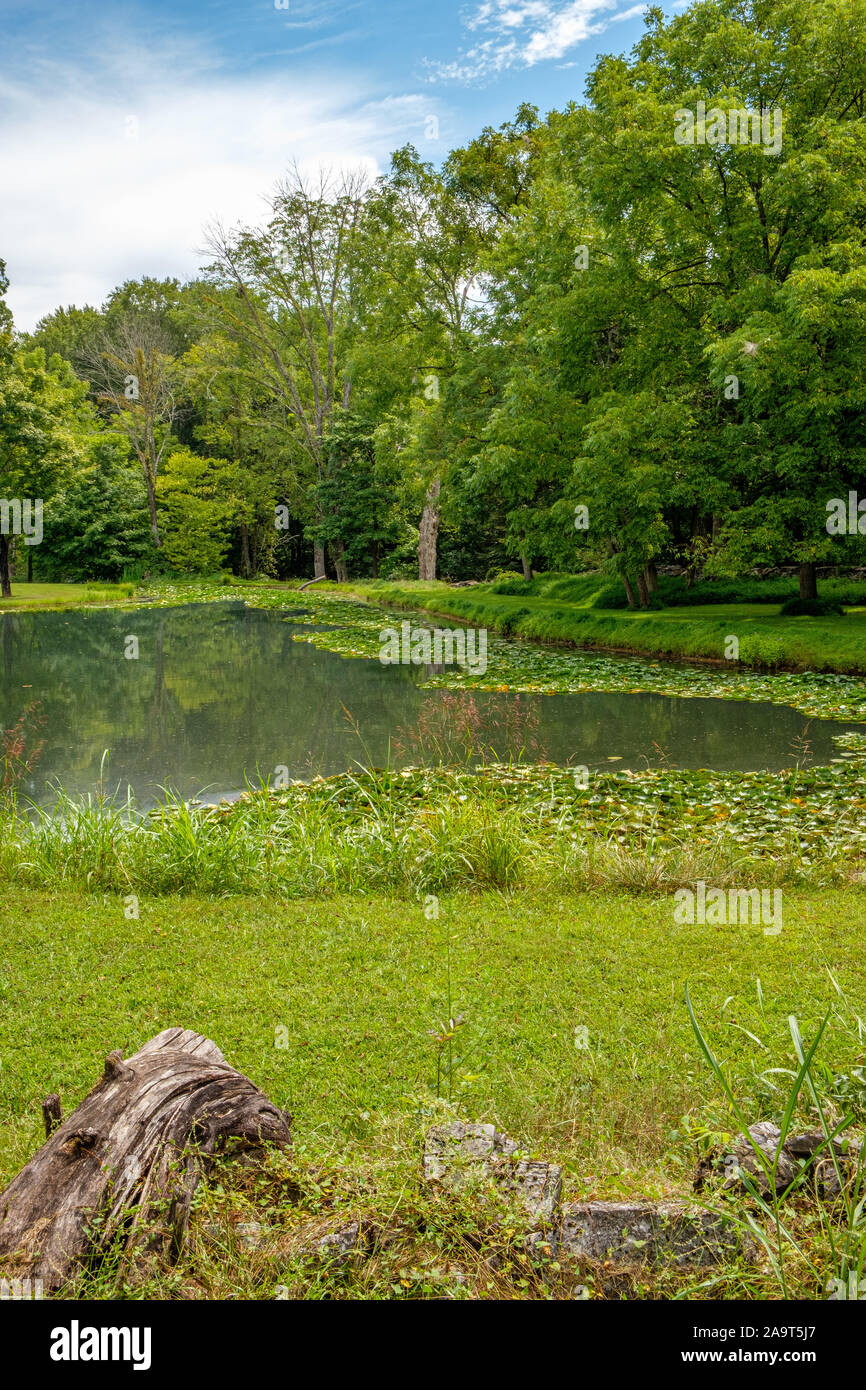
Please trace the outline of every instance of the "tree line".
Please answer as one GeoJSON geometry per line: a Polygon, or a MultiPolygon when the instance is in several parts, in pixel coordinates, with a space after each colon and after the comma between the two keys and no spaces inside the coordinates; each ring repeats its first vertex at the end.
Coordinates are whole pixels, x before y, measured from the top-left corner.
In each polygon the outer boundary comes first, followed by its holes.
{"type": "MultiPolygon", "coordinates": [[[[433,166],[410,145],[393,154],[389,171],[370,185],[351,172],[310,182],[292,167],[274,188],[263,225],[207,228],[205,266],[194,281],[140,279],[117,288],[100,308],[61,307],[23,335],[0,308],[0,496],[45,498],[44,540],[26,554],[39,578],[111,578],[150,571],[354,577],[483,578],[500,571],[601,568],[619,577],[631,606],[651,603],[660,562],[684,565],[686,578],[741,574],[759,564],[797,564],[803,598],[815,596],[817,566],[863,561],[856,499],[853,526],[827,528],[830,502],[851,498],[864,475],[866,13],[862,0],[700,2],[670,20],[653,7],[631,55],[600,57],[588,79],[585,100],[543,117],[529,104],[433,166]],[[697,113],[698,137],[683,141],[684,113],[697,113]],[[773,144],[760,141],[773,113],[773,144]]],[[[9,592],[11,536],[0,534],[0,584],[9,592]]]]}

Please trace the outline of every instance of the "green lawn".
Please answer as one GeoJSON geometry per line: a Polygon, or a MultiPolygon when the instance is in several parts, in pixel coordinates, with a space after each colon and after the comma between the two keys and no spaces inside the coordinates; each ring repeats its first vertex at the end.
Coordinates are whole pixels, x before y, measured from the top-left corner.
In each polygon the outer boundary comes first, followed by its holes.
{"type": "Polygon", "coordinates": [[[382,896],[279,903],[260,898],[141,900],[139,920],[127,920],[122,899],[18,891],[4,892],[0,1030],[0,1186],[41,1143],[40,1101],[56,1089],[67,1113],[97,1081],[106,1052],[120,1046],[127,1054],[165,1026],[178,1024],[204,1032],[278,1104],[293,1111],[298,1139],[309,1151],[324,1153],[339,1144],[361,1152],[380,1122],[435,1096],[437,1042],[428,1033],[448,1017],[448,947],[451,955],[451,1012],[467,1015],[457,1041],[463,1058],[450,1089],[462,1115],[494,1120],[538,1152],[565,1160],[580,1191],[687,1190],[695,1148],[674,1134],[686,1112],[696,1125],[724,1125],[724,1104],[698,1051],[683,1002],[685,985],[721,1059],[727,1060],[753,1117],[778,1111],[781,1095],[763,1073],[794,1061],[787,1016],[794,1013],[808,1038],[828,1010],[832,1018],[819,1055],[837,1071],[848,1070],[862,1052],[855,1015],[863,1010],[865,898],[861,891],[786,891],[782,934],[766,938],[759,927],[676,926],[671,896],[483,894],[443,897],[439,920],[427,920],[421,904],[382,896]],[[579,1028],[587,1028],[588,1051],[575,1046],[579,1028]],[[276,1047],[279,1027],[287,1029],[287,1048],[276,1047]]]}
{"type": "Polygon", "coordinates": [[[507,635],[594,649],[695,660],[707,660],[726,666],[726,642],[731,635],[738,639],[740,663],[747,666],[866,673],[866,609],[853,607],[844,617],[779,617],[779,605],[754,603],[707,605],[643,611],[593,608],[584,600],[493,593],[489,585],[458,589],[443,583],[384,582],[328,586],[377,603],[417,609],[440,616],[448,616],[507,635]]]}
{"type": "Polygon", "coordinates": [[[132,599],[136,586],[131,583],[113,584],[95,581],[84,584],[58,583],[28,583],[15,580],[12,585],[12,598],[0,599],[0,613],[20,609],[57,609],[92,604],[104,604],[132,599]]]}

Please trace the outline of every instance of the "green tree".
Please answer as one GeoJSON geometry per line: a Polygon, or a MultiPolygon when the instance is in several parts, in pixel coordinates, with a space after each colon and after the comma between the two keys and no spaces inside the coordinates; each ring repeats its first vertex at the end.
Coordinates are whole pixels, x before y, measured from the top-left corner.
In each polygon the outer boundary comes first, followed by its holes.
{"type": "MultiPolygon", "coordinates": [[[[97,423],[86,398],[86,386],[76,376],[69,364],[56,356],[46,362],[44,351],[40,348],[13,352],[0,368],[0,496],[8,505],[0,521],[0,596],[11,597],[10,540],[16,509],[31,508],[30,517],[52,497],[64,477],[81,464],[97,423]]],[[[33,522],[30,537],[25,537],[25,543],[39,534],[33,522]]]]}
{"type": "Polygon", "coordinates": [[[443,399],[460,354],[475,340],[474,328],[483,308],[480,280],[480,254],[484,239],[483,224],[455,178],[451,180],[420,159],[412,145],[393,154],[390,175],[380,180],[367,202],[363,239],[365,265],[376,268],[368,293],[371,334],[385,337],[404,363],[401,414],[405,425],[406,459],[423,485],[418,545],[419,578],[435,579],[443,481],[447,470],[450,418],[443,399]]]}
{"type": "Polygon", "coordinates": [[[45,516],[44,539],[37,556],[37,575],[51,582],[78,582],[92,579],[116,581],[154,555],[145,488],[139,473],[129,465],[126,439],[107,431],[95,434],[88,448],[85,466],[66,481],[52,499],[45,516]]]}
{"type": "Polygon", "coordinates": [[[212,573],[220,569],[228,549],[230,536],[237,514],[237,467],[221,459],[199,457],[186,448],[170,453],[158,482],[158,496],[165,529],[163,551],[167,562],[181,572],[212,573]]]}
{"type": "MultiPolygon", "coordinates": [[[[325,178],[312,190],[295,169],[279,184],[271,201],[271,217],[264,230],[246,229],[233,235],[216,226],[209,235],[209,246],[214,258],[210,273],[216,285],[232,292],[213,296],[211,308],[220,330],[243,348],[244,369],[252,374],[257,394],[267,397],[285,432],[289,433],[308,486],[323,481],[327,471],[327,442],[337,410],[349,407],[353,386],[349,365],[352,338],[356,328],[353,308],[356,232],[363,204],[364,185],[361,176],[346,174],[334,186],[325,178]]],[[[320,539],[314,547],[315,575],[325,576],[325,550],[320,539]]],[[[314,521],[321,528],[323,517],[319,513],[314,521]]]]}

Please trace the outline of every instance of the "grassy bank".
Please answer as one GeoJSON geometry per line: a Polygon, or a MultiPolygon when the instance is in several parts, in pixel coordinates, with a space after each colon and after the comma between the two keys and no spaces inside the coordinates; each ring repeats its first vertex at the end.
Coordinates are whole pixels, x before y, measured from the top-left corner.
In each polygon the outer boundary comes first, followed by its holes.
{"type": "Polygon", "coordinates": [[[671,770],[613,773],[589,768],[585,787],[569,768],[491,765],[474,770],[423,768],[345,774],[271,793],[266,786],[233,803],[194,807],[172,797],[142,818],[130,802],[59,799],[56,806],[40,813],[13,802],[0,812],[0,884],[38,890],[47,886],[124,893],[251,893],[286,899],[388,891],[405,895],[526,885],[554,892],[616,887],[642,892],[686,886],[698,878],[747,885],[861,882],[866,851],[866,771],[861,734],[840,737],[840,756],[831,766],[735,774],[671,770]]]}
{"type": "Polygon", "coordinates": [[[505,635],[583,648],[715,663],[730,667],[738,664],[725,658],[726,644],[732,635],[737,639],[739,665],[760,669],[834,671],[855,674],[866,672],[866,609],[853,608],[843,617],[780,617],[776,606],[764,603],[713,604],[655,611],[607,610],[591,606],[596,591],[588,589],[583,599],[496,593],[493,584],[456,589],[444,583],[382,582],[335,587],[358,598],[458,620],[505,635]]]}
{"type": "MultiPolygon", "coordinates": [[[[653,608],[731,605],[774,605],[778,607],[799,596],[799,585],[796,577],[743,578],[704,580],[687,587],[683,577],[660,575],[652,601],[653,608]]],[[[527,580],[517,575],[501,577],[490,584],[491,592],[567,601],[580,607],[611,609],[628,609],[628,604],[624,586],[620,580],[594,572],[571,574],[551,572],[527,580]]],[[[866,581],[833,576],[819,578],[820,598],[848,606],[860,607],[866,605],[866,581]]]]}
{"type": "MultiPolygon", "coordinates": [[[[163,1027],[180,1023],[216,1039],[230,1060],[294,1115],[297,1148],[290,1174],[304,1195],[286,1201],[287,1174],[203,1198],[191,1254],[176,1276],[218,1296],[234,1295],[265,1277],[241,1247],[235,1228],[239,1219],[291,1224],[335,1211],[393,1220],[395,1212],[437,1218],[455,1246],[466,1239],[453,1207],[418,1195],[418,1155],[422,1132],[447,1102],[454,1113],[497,1122],[533,1153],[560,1160],[566,1169],[569,1198],[688,1195],[695,1159],[731,1128],[731,1117],[699,1050],[683,1001],[685,985],[751,1116],[775,1117],[782,1107],[786,1078],[771,1069],[796,1065],[786,1016],[794,1012],[807,1036],[830,1014],[821,1057],[830,1094],[862,1059],[862,952],[866,899],[851,890],[833,895],[797,891],[785,896],[785,930],[769,939],[758,928],[675,925],[668,896],[635,897],[621,893],[445,895],[432,919],[421,904],[384,895],[287,904],[248,898],[141,898],[135,920],[121,897],[47,893],[4,893],[4,1006],[0,1019],[0,1182],[6,1182],[41,1142],[40,1100],[56,1089],[66,1112],[91,1088],[110,1048],[130,1051],[163,1027]],[[452,1048],[436,1039],[449,1013],[466,1015],[452,1048]],[[589,1047],[576,1047],[576,1030],[586,1028],[589,1047]]],[[[327,1279],[300,1271],[306,1297],[335,1292],[327,1279]]],[[[736,1296],[743,1286],[734,1272],[728,1284],[700,1296],[736,1296]]],[[[286,1269],[258,1291],[267,1298],[286,1269]]]]}
{"type": "Polygon", "coordinates": [[[14,580],[12,587],[12,598],[0,598],[0,613],[21,610],[28,611],[57,610],[95,605],[102,606],[109,604],[131,601],[136,591],[135,583],[121,583],[113,584],[95,581],[84,584],[50,583],[28,583],[14,580]]]}

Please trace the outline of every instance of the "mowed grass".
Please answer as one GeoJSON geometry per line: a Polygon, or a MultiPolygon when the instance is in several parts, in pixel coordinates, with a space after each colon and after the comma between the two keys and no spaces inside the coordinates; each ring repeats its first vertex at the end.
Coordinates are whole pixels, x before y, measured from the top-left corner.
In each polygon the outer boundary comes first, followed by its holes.
{"type": "Polygon", "coordinates": [[[787,1018],[794,1013],[807,1040],[827,1012],[831,1018],[818,1060],[841,1072],[863,1057],[856,1016],[863,1013],[865,898],[859,891],[785,891],[782,933],[766,938],[759,926],[676,925],[671,896],[504,894],[493,892],[442,897],[437,918],[427,919],[423,904],[381,896],[276,903],[260,898],[142,898],[137,921],[126,917],[123,898],[11,890],[3,897],[0,988],[0,1186],[9,1180],[42,1142],[41,1100],[57,1090],[66,1115],[96,1083],[107,1052],[119,1046],[127,1055],[164,1027],[180,1024],[208,1035],[275,1103],[292,1111],[298,1141],[310,1153],[375,1151],[390,1118],[428,1103],[436,1096],[437,1042],[429,1033],[462,1012],[451,1076],[443,1053],[439,1091],[466,1117],[495,1121],[536,1153],[565,1161],[574,1192],[620,1193],[689,1190],[695,1142],[682,1137],[684,1114],[694,1129],[727,1127],[724,1103],[701,1056],[683,1002],[687,984],[699,1018],[755,1119],[781,1111],[787,1079],[766,1073],[795,1063],[787,1018]],[[587,1029],[588,1049],[576,1046],[576,1029],[587,1029]]]}
{"type": "Polygon", "coordinates": [[[59,609],[92,604],[103,604],[132,600],[136,587],[134,583],[113,584],[94,581],[86,584],[58,583],[28,583],[21,581],[12,581],[12,598],[0,598],[0,613],[15,610],[59,609]]]}
{"type": "Polygon", "coordinates": [[[711,604],[649,611],[594,608],[587,601],[545,596],[498,594],[487,584],[459,590],[442,583],[382,582],[328,587],[380,604],[416,609],[441,617],[450,617],[506,635],[585,648],[733,664],[725,659],[728,638],[737,637],[740,662],[745,666],[858,673],[866,671],[866,608],[851,608],[844,617],[780,617],[778,605],[754,603],[711,604]]]}

